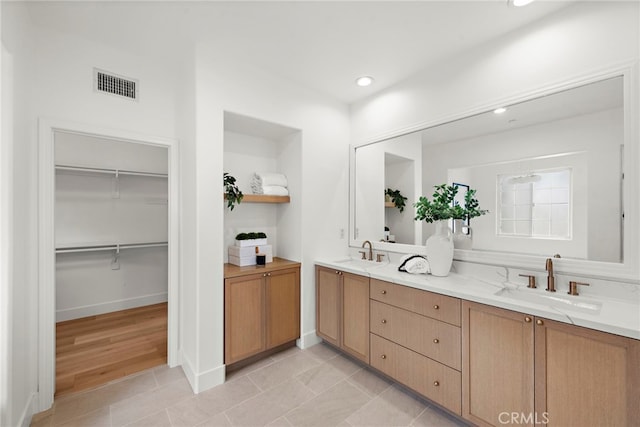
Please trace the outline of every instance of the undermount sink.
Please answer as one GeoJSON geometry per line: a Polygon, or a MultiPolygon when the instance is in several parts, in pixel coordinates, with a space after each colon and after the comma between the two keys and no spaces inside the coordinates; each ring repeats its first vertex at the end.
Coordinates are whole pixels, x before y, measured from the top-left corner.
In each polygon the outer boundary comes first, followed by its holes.
{"type": "Polygon", "coordinates": [[[383,265],[374,261],[359,259],[347,258],[349,259],[344,259],[336,261],[334,263],[346,265],[358,268],[365,269],[375,267],[383,265]]]}
{"type": "Polygon", "coordinates": [[[562,310],[569,310],[592,314],[598,314],[602,307],[602,303],[580,297],[548,293],[543,294],[537,291],[520,288],[515,289],[511,288],[504,288],[495,293],[494,295],[520,301],[550,306],[562,310]]]}

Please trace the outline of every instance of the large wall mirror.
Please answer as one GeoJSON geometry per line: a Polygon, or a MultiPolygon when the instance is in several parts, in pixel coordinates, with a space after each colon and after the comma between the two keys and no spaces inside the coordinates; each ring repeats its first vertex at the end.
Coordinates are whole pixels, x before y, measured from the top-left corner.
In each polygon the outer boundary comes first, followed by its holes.
{"type": "MultiPolygon", "coordinates": [[[[471,219],[472,250],[456,250],[457,259],[504,254],[528,257],[548,257],[557,254],[564,259],[623,265],[630,255],[637,253],[636,239],[629,236],[629,212],[635,212],[637,185],[625,181],[625,170],[637,168],[637,141],[629,135],[631,127],[624,123],[630,100],[625,101],[625,77],[619,74],[505,106],[505,111],[489,111],[386,140],[355,147],[352,163],[352,222],[351,245],[360,245],[363,240],[377,241],[379,249],[394,250],[394,245],[409,250],[406,245],[421,245],[434,231],[433,224],[416,221],[414,203],[422,195],[430,197],[436,185],[455,183],[475,189],[481,208],[490,210],[487,215],[471,219]],[[407,199],[401,212],[385,195],[387,189],[398,191],[407,199]]],[[[637,221],[632,218],[634,231],[637,221]]]]}

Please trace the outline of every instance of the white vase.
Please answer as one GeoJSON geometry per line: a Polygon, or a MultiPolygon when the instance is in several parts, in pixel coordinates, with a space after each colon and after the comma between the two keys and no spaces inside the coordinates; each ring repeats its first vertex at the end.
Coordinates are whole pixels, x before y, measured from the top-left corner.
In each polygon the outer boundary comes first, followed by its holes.
{"type": "Polygon", "coordinates": [[[459,219],[455,219],[454,223],[453,242],[456,249],[472,249],[472,231],[470,227],[467,227],[470,234],[464,234],[463,229],[464,225],[463,220],[459,219]]]}
{"type": "Polygon", "coordinates": [[[447,220],[436,221],[436,232],[426,240],[426,253],[432,275],[437,276],[448,276],[453,260],[454,245],[451,231],[447,224],[447,220]]]}

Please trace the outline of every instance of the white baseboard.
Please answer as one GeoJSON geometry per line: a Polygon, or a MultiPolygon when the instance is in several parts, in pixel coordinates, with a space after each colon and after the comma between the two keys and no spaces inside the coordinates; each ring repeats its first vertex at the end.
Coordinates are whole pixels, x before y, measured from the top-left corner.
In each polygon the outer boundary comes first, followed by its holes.
{"type": "Polygon", "coordinates": [[[84,306],[61,310],[56,310],[56,322],[69,320],[112,312],[149,305],[160,303],[168,301],[168,293],[160,293],[132,298],[91,305],[84,306]]]}
{"type": "Polygon", "coordinates": [[[182,354],[182,367],[186,377],[190,384],[193,391],[197,394],[224,383],[225,381],[226,371],[225,364],[203,373],[197,373],[188,357],[182,354]]]}
{"type": "Polygon", "coordinates": [[[25,405],[18,421],[15,425],[23,427],[29,427],[31,423],[34,413],[34,409],[36,406],[36,393],[32,393],[27,401],[25,405]]]}
{"type": "Polygon", "coordinates": [[[300,339],[296,340],[296,344],[300,349],[305,349],[322,342],[322,339],[316,335],[316,331],[314,329],[313,331],[303,334],[300,339]]]}

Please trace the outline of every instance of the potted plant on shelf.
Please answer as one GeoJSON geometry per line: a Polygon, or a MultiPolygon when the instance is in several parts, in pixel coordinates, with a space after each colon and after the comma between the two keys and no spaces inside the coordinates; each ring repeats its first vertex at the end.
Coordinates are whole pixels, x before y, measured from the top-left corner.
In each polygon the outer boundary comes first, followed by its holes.
{"type": "Polygon", "coordinates": [[[267,235],[262,232],[251,232],[247,233],[240,233],[235,237],[235,241],[236,246],[242,246],[240,247],[249,246],[259,246],[267,244],[267,235]]]}
{"type": "Polygon", "coordinates": [[[465,207],[461,206],[455,199],[459,189],[456,185],[441,184],[436,186],[431,201],[422,195],[414,205],[416,209],[416,215],[414,219],[436,224],[435,234],[428,238],[425,244],[427,255],[430,265],[432,274],[438,276],[444,276],[448,275],[453,258],[454,243],[451,231],[447,224],[447,220],[452,219],[461,221],[467,218],[472,218],[486,214],[489,211],[479,209],[479,203],[475,196],[476,190],[469,189],[465,195],[465,207]]]}
{"type": "Polygon", "coordinates": [[[225,193],[225,197],[227,201],[227,206],[230,210],[234,209],[235,205],[241,203],[244,196],[243,194],[236,184],[236,178],[224,171],[223,176],[223,184],[225,193]]]}
{"type": "Polygon", "coordinates": [[[406,203],[407,198],[403,196],[399,190],[393,190],[390,188],[385,189],[385,197],[389,199],[401,213],[404,210],[406,203]]]}

